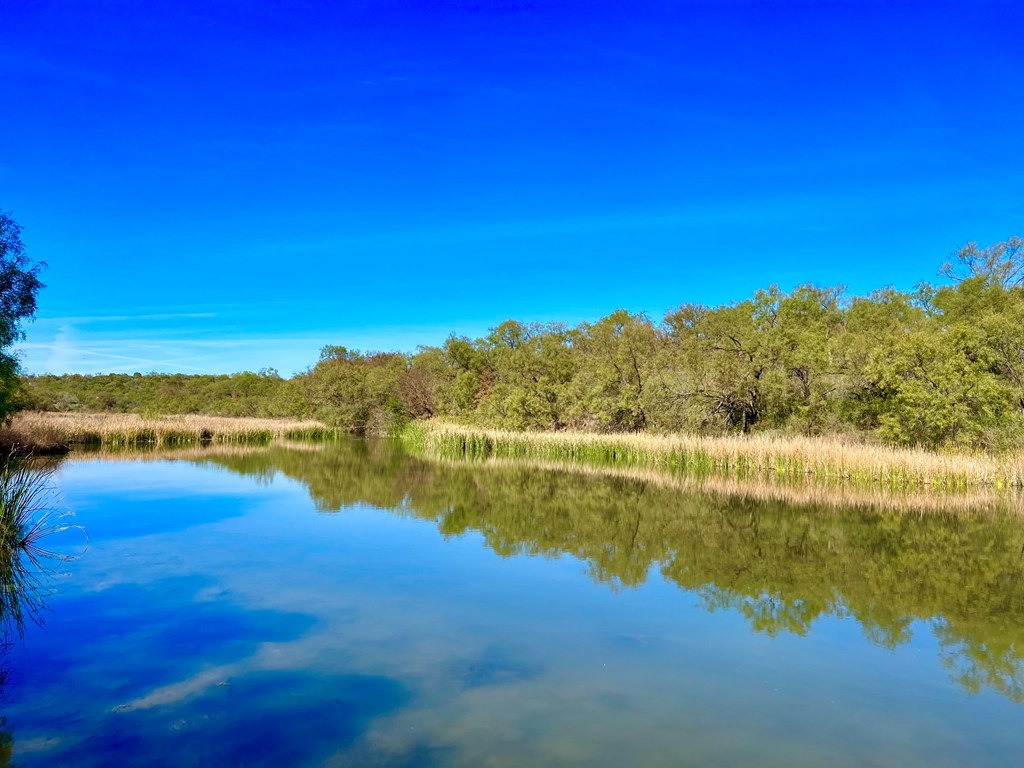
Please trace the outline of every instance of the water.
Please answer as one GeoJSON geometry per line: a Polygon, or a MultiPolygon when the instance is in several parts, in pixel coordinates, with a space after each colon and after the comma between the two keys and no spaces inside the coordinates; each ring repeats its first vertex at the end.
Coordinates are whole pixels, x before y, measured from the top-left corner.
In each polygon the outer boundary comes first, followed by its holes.
{"type": "Polygon", "coordinates": [[[391,443],[353,441],[335,445],[182,454],[179,458],[71,458],[60,467],[56,482],[91,538],[87,552],[52,578],[44,627],[33,627],[5,655],[0,754],[19,766],[173,765],[360,766],[1017,766],[1024,756],[1024,524],[1011,516],[963,517],[829,510],[683,493],[656,483],[523,468],[441,464],[406,456],[391,443]]]}

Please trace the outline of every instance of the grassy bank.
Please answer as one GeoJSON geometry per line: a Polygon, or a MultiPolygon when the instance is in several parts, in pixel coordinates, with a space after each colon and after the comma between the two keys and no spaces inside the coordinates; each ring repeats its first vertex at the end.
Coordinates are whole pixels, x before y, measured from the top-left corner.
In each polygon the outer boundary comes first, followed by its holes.
{"type": "MultiPolygon", "coordinates": [[[[993,455],[937,452],[847,442],[825,438],[756,436],[704,437],[691,435],[619,434],[593,434],[574,432],[520,432],[463,426],[441,421],[422,421],[409,424],[400,435],[406,446],[442,457],[480,459],[496,458],[580,464],[586,466],[649,469],[693,476],[770,477],[776,480],[809,480],[904,489],[1024,488],[1024,454],[993,455]]],[[[131,414],[73,414],[22,412],[0,432],[0,444],[38,453],[60,451],[77,445],[115,448],[199,446],[205,444],[256,445],[285,440],[312,440],[340,437],[340,432],[317,421],[196,416],[166,416],[147,418],[131,414]]]]}
{"type": "Polygon", "coordinates": [[[35,453],[57,452],[75,446],[129,447],[136,446],[183,446],[207,443],[262,444],[281,439],[299,440],[334,438],[339,432],[316,421],[302,420],[213,417],[196,415],[145,417],[133,414],[81,414],[24,412],[14,415],[10,425],[0,431],[0,444],[35,453]]]}
{"type": "Polygon", "coordinates": [[[770,475],[776,478],[809,479],[897,488],[921,487],[951,489],[979,487],[1014,488],[1024,487],[1024,454],[993,456],[958,453],[944,453],[842,442],[836,439],[768,436],[705,437],[689,435],[618,434],[606,435],[566,432],[517,432],[476,428],[436,421],[412,423],[401,437],[409,447],[451,458],[485,459],[490,457],[654,469],[693,475],[715,474],[742,477],[770,475]]]}

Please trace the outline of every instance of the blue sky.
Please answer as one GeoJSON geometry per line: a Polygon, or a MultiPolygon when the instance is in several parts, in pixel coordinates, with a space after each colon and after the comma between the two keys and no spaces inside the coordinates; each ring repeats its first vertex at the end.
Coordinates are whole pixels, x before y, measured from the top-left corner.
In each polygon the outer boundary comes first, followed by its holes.
{"type": "Polygon", "coordinates": [[[845,284],[852,293],[931,280],[950,251],[969,239],[988,244],[1024,232],[1024,47],[1024,3],[519,2],[174,3],[1,1],[0,73],[6,114],[0,122],[0,207],[20,221],[30,256],[48,263],[38,319],[28,326],[22,361],[28,372],[227,372],[272,366],[287,375],[314,363],[324,343],[367,349],[411,349],[455,333],[477,336],[505,318],[578,323],[623,307],[658,317],[681,302],[728,303],[770,284],[845,284]]]}

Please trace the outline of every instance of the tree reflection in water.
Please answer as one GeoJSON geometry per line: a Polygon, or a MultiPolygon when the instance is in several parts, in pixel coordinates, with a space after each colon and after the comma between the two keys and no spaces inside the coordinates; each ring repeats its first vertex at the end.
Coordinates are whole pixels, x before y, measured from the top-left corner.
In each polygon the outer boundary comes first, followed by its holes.
{"type": "MultiPolygon", "coordinates": [[[[1002,508],[989,497],[976,511],[942,513],[941,497],[930,497],[926,513],[897,499],[887,506],[884,496],[849,507],[814,499],[798,503],[754,489],[734,488],[727,493],[692,490],[651,477],[599,476],[592,473],[509,464],[443,462],[407,454],[395,442],[354,440],[330,444],[194,452],[181,458],[215,465],[269,483],[277,472],[304,483],[320,511],[333,514],[359,502],[433,522],[444,536],[476,531],[497,555],[570,555],[584,562],[592,579],[617,589],[642,585],[655,567],[667,581],[696,594],[706,610],[736,610],[756,633],[806,635],[820,617],[856,619],[869,641],[889,649],[909,641],[914,621],[927,622],[939,644],[942,661],[965,691],[993,690],[1018,702],[1024,701],[1024,520],[1012,502],[1002,508]]],[[[949,509],[963,509],[969,500],[949,498],[949,509]]]]}

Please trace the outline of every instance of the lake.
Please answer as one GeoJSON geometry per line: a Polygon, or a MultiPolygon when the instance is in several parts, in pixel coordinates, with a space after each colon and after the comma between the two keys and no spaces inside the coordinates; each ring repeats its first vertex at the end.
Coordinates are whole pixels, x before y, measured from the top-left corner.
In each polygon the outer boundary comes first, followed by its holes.
{"type": "MultiPolygon", "coordinates": [[[[510,465],[443,462],[408,455],[393,441],[353,441],[128,455],[72,454],[54,477],[63,502],[88,531],[88,549],[49,578],[43,626],[32,625],[4,654],[0,756],[19,766],[1016,766],[1024,762],[1024,521],[1012,511],[952,516],[791,504],[750,496],[689,492],[652,480],[510,465]]],[[[82,539],[64,533],[56,545],[77,553],[82,539]]]]}

